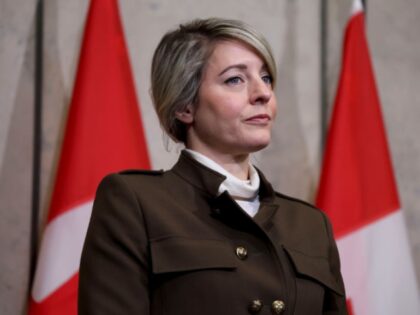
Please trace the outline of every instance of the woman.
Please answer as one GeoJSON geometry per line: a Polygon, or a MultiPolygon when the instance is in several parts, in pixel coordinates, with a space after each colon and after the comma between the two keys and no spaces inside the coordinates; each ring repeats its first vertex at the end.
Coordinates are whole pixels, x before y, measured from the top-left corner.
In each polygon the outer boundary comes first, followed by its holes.
{"type": "Polygon", "coordinates": [[[158,46],[153,58],[151,79],[154,104],[161,123],[168,135],[186,147],[175,166],[170,171],[128,171],[106,177],[99,186],[81,260],[79,298],[79,314],[183,314],[297,314],[346,314],[344,290],[336,247],[328,220],[322,212],[303,202],[275,192],[263,174],[249,163],[249,155],[269,145],[272,125],[276,114],[276,100],[273,90],[276,68],[269,46],[263,37],[242,22],[218,19],[207,19],[190,22],[165,35],[158,46]]]}

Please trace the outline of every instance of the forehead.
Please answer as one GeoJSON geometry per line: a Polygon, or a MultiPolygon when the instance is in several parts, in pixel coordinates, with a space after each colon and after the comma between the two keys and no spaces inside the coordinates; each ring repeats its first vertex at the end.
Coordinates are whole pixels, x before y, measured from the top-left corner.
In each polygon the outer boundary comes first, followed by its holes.
{"type": "Polygon", "coordinates": [[[223,40],[215,43],[211,54],[208,60],[208,65],[212,67],[223,67],[231,65],[240,63],[261,66],[265,66],[265,60],[257,53],[256,49],[249,45],[240,41],[234,40],[223,40]]]}

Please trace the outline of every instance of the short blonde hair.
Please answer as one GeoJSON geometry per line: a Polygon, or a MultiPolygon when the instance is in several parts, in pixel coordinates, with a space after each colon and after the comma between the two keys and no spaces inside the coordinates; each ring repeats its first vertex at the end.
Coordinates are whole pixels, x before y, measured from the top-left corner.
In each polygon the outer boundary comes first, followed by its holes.
{"type": "Polygon", "coordinates": [[[186,142],[186,126],[176,118],[176,113],[181,112],[190,104],[196,106],[198,99],[198,92],[200,87],[203,71],[216,43],[223,40],[237,40],[246,44],[253,48],[265,62],[267,69],[275,85],[276,77],[276,66],[270,46],[264,37],[250,26],[240,21],[217,18],[197,19],[181,25],[176,29],[165,34],[158,45],[153,56],[151,72],[151,94],[156,112],[163,128],[170,137],[176,142],[186,142]]]}

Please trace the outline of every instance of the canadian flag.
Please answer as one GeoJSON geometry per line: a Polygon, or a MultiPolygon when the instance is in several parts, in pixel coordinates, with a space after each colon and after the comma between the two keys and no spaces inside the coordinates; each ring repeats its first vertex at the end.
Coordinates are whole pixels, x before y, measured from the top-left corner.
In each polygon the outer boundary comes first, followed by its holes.
{"type": "Polygon", "coordinates": [[[353,11],[347,26],[343,51],[342,69],[328,136],[323,167],[317,199],[317,205],[326,211],[332,222],[342,263],[342,271],[348,299],[349,311],[355,315],[420,315],[419,294],[406,232],[404,218],[401,209],[381,114],[380,105],[365,35],[363,6],[359,0],[355,0],[353,6],[353,11]]]}
{"type": "Polygon", "coordinates": [[[92,0],[90,4],[71,103],[48,217],[39,254],[29,307],[29,315],[77,315],[78,272],[82,248],[90,217],[95,191],[100,181],[106,174],[126,168],[138,168],[149,169],[150,165],[138,107],[134,85],[117,4],[116,0],[92,0]]]}

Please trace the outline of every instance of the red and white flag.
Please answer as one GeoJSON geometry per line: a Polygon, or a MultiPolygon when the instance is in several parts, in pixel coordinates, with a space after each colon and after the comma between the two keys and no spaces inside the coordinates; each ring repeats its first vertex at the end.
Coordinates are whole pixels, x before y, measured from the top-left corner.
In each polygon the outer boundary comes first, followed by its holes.
{"type": "Polygon", "coordinates": [[[63,142],[61,154],[46,227],[43,235],[29,307],[29,315],[77,315],[77,305],[78,271],[82,248],[90,216],[96,189],[100,181],[106,174],[126,168],[138,168],[149,169],[150,165],[130,66],[117,4],[116,0],[92,0],[90,4],[80,56],[78,69],[63,142]]]}
{"type": "Polygon", "coordinates": [[[343,275],[348,299],[349,311],[355,315],[416,315],[420,314],[418,289],[407,236],[404,219],[400,204],[380,108],[380,104],[365,34],[363,6],[358,0],[353,4],[353,11],[346,30],[341,74],[329,132],[317,201],[317,205],[326,211],[332,222],[341,258],[343,275]]]}

